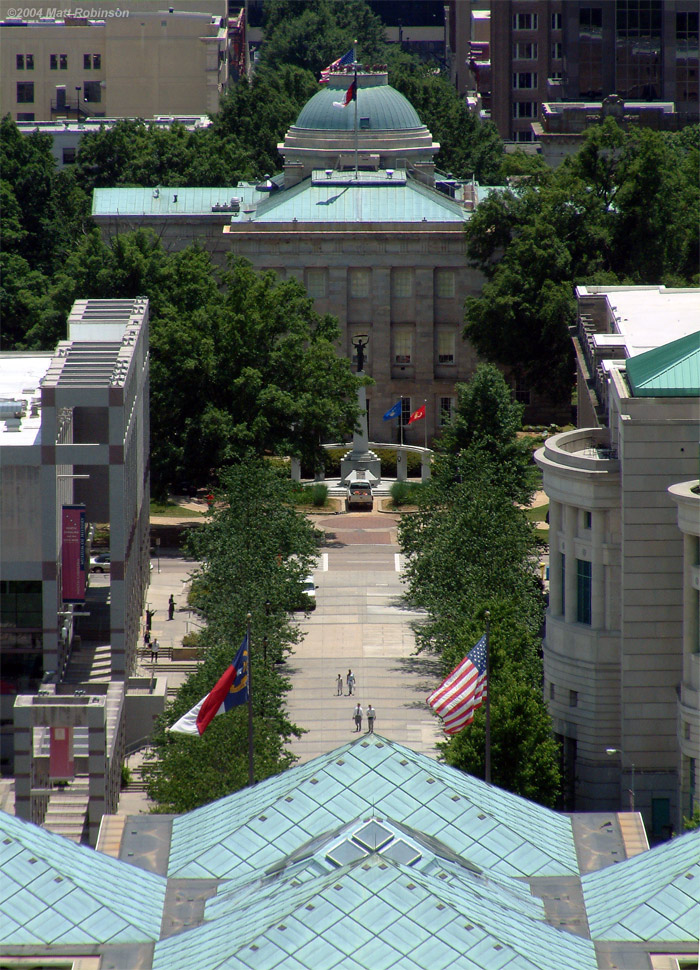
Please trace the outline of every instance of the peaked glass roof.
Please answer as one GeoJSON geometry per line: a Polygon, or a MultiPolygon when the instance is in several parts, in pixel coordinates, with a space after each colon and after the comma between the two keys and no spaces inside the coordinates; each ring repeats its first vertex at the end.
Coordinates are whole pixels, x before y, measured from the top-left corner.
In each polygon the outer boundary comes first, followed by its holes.
{"type": "MultiPolygon", "coordinates": [[[[323,869],[319,860],[307,860],[268,884],[255,879],[228,894],[225,890],[207,903],[205,918],[211,921],[179,938],[175,936],[156,944],[153,970],[189,970],[196,963],[198,970],[249,967],[259,970],[276,967],[295,970],[372,967],[432,970],[456,966],[473,970],[495,970],[504,966],[518,970],[592,970],[597,966],[592,942],[559,930],[545,922],[542,901],[513,892],[483,876],[432,858],[410,867],[397,863],[381,850],[339,868],[323,869]]],[[[391,828],[391,823],[381,819],[381,826],[391,828]]],[[[367,823],[357,822],[358,832],[367,823]]]]}
{"type": "Polygon", "coordinates": [[[0,945],[52,944],[138,943],[157,940],[160,934],[166,883],[164,878],[75,843],[13,816],[0,811],[0,945]]]}
{"type": "Polygon", "coordinates": [[[586,875],[581,879],[592,939],[604,941],[638,941],[651,939],[670,942],[697,938],[700,921],[700,830],[696,830],[618,864],[586,875]]]}
{"type": "Polygon", "coordinates": [[[635,397],[683,397],[700,395],[700,330],[628,359],[626,363],[627,377],[635,397]]]}
{"type": "Polygon", "coordinates": [[[243,790],[174,820],[168,874],[175,877],[240,879],[279,863],[301,845],[358,818],[379,814],[438,840],[475,866],[498,874],[518,877],[579,874],[570,819],[377,736],[372,740],[359,739],[303,765],[297,766],[248,790],[243,790]]]}

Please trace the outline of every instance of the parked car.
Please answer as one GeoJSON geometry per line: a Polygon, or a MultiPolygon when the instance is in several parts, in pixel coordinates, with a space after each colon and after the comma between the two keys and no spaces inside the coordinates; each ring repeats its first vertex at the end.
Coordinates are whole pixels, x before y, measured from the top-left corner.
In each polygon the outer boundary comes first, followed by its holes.
{"type": "Polygon", "coordinates": [[[100,573],[110,573],[111,557],[109,553],[101,553],[90,556],[89,572],[100,573]]]}
{"type": "Polygon", "coordinates": [[[307,576],[302,582],[302,587],[300,595],[299,604],[296,608],[299,610],[310,611],[316,609],[316,587],[313,576],[307,576]]]}
{"type": "Polygon", "coordinates": [[[356,508],[364,508],[368,507],[371,509],[373,505],[373,498],[371,484],[367,481],[358,480],[350,483],[347,489],[347,506],[348,510],[356,508]]]}

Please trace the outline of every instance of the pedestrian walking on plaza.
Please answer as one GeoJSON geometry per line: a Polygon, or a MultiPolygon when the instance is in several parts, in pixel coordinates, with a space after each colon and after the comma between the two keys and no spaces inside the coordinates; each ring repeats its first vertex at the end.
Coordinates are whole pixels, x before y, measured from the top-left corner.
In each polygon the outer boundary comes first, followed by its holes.
{"type": "Polygon", "coordinates": [[[348,690],[348,696],[352,695],[354,691],[355,683],[355,676],[350,668],[349,670],[346,679],[348,690]]]}
{"type": "Polygon", "coordinates": [[[374,733],[374,723],[376,715],[376,710],[369,703],[367,711],[368,733],[374,733]]]}
{"type": "Polygon", "coordinates": [[[151,653],[151,660],[156,663],[158,659],[159,643],[157,638],[155,638],[152,643],[150,647],[151,653]]]}
{"type": "Polygon", "coordinates": [[[154,615],[156,611],[148,609],[146,611],[146,628],[149,632],[152,628],[152,620],[154,615]]]}
{"type": "Polygon", "coordinates": [[[174,616],[175,607],[175,603],[173,594],[171,594],[169,598],[168,605],[168,620],[173,620],[174,616]]]}
{"type": "Polygon", "coordinates": [[[354,720],[356,727],[354,732],[361,732],[362,728],[362,724],[363,710],[359,702],[358,702],[354,710],[353,715],[354,720]]]}
{"type": "Polygon", "coordinates": [[[337,681],[337,696],[343,696],[343,682],[342,675],[338,674],[337,681]]]}
{"type": "Polygon", "coordinates": [[[151,633],[147,628],[143,636],[144,647],[147,649],[150,649],[151,633]]]}

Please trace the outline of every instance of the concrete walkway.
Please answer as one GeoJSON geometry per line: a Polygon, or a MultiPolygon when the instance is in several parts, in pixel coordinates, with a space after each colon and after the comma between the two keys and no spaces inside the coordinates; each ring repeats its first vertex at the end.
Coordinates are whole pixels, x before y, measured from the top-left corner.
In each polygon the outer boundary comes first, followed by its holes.
{"type": "MultiPolygon", "coordinates": [[[[365,710],[369,702],[377,710],[376,731],[431,756],[441,733],[424,700],[439,680],[439,671],[434,660],[414,657],[414,636],[410,625],[421,616],[403,607],[400,577],[401,559],[396,541],[397,515],[370,512],[312,517],[316,526],[327,534],[315,575],[318,608],[307,618],[297,613],[304,638],[283,668],[293,684],[287,701],[290,719],[307,732],[290,746],[302,763],[343,744],[354,735],[353,708],[358,699],[365,710]],[[345,677],[350,667],[356,675],[356,697],[336,696],[336,680],[339,672],[345,677]]],[[[162,550],[160,560],[154,559],[146,605],[154,611],[151,634],[161,645],[157,664],[152,662],[141,646],[136,675],[167,676],[169,693],[185,680],[188,664],[171,661],[170,650],[186,633],[201,626],[199,619],[186,608],[188,580],[197,564],[162,550]],[[168,600],[171,592],[177,602],[173,620],[168,620],[168,600]]],[[[149,801],[138,785],[121,793],[119,815],[149,811],[149,801]]],[[[143,759],[142,751],[129,756],[128,764],[136,774],[143,759]]]]}

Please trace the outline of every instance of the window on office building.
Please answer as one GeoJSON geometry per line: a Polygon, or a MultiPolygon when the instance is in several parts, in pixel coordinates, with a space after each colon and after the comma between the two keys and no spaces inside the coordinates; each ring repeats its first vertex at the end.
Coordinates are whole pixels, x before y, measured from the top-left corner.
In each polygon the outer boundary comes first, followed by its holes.
{"type": "Polygon", "coordinates": [[[396,365],[406,365],[411,364],[412,358],[412,333],[410,329],[401,327],[396,327],[393,331],[393,360],[396,365]]]}
{"type": "Polygon", "coordinates": [[[305,284],[309,296],[314,299],[325,298],[327,293],[326,272],[324,268],[311,268],[306,271],[305,278],[305,284]]]}
{"type": "Polygon", "coordinates": [[[50,70],[58,70],[58,54],[50,54],[50,70]]]}
{"type": "Polygon", "coordinates": [[[555,698],[555,684],[552,682],[550,682],[549,687],[549,698],[552,700],[556,699],[555,698]]]}
{"type": "Polygon", "coordinates": [[[408,424],[412,412],[411,403],[411,399],[402,397],[401,402],[402,408],[401,421],[404,426],[408,424]]]}
{"type": "Polygon", "coordinates": [[[451,422],[452,418],[454,403],[454,398],[450,397],[441,397],[439,407],[439,423],[440,427],[443,427],[451,422]]]}
{"type": "Polygon", "coordinates": [[[578,707],[578,692],[570,689],[569,692],[569,707],[578,707]]]}
{"type": "Polygon", "coordinates": [[[23,54],[16,54],[16,70],[24,70],[25,66],[25,60],[23,54]]]}
{"type": "Polygon", "coordinates": [[[354,268],[349,270],[349,294],[351,298],[357,299],[370,297],[370,284],[371,272],[369,268],[354,268]]]}
{"type": "Polygon", "coordinates": [[[100,81],[85,81],[83,87],[84,101],[92,103],[100,103],[102,99],[102,89],[100,81]]]}
{"type": "Polygon", "coordinates": [[[699,44],[699,19],[700,15],[696,12],[689,11],[676,13],[676,100],[698,104],[699,86],[698,70],[699,66],[698,52],[699,44]]]}
{"type": "Polygon", "coordinates": [[[522,89],[532,89],[537,88],[537,72],[515,72],[513,75],[513,88],[517,90],[522,89]]]}
{"type": "Polygon", "coordinates": [[[34,103],[34,82],[17,82],[16,89],[16,100],[18,104],[30,103],[34,103]]]}
{"type": "Polygon", "coordinates": [[[662,43],[663,0],[617,0],[615,7],[616,26],[615,61],[616,93],[627,100],[647,101],[662,97],[661,72],[663,58],[662,43]]]}
{"type": "Polygon", "coordinates": [[[67,148],[62,148],[62,160],[63,164],[71,164],[75,163],[76,155],[76,148],[72,147],[67,148]]]}
{"type": "Polygon", "coordinates": [[[593,99],[602,97],[603,86],[602,75],[602,7],[581,7],[579,13],[579,88],[581,96],[593,99]]]}
{"type": "Polygon", "coordinates": [[[517,142],[530,142],[534,140],[533,132],[530,129],[525,131],[517,131],[514,133],[513,140],[517,142]]]}
{"type": "Polygon", "coordinates": [[[537,102],[525,101],[518,101],[513,103],[513,119],[528,118],[532,119],[537,117],[537,102]]]}
{"type": "Polygon", "coordinates": [[[98,70],[101,68],[101,54],[83,54],[83,66],[84,70],[89,70],[93,69],[98,70]]]}
{"type": "Polygon", "coordinates": [[[23,121],[35,121],[35,112],[17,112],[17,117],[16,119],[18,122],[23,121]]]}
{"type": "Polygon", "coordinates": [[[528,43],[516,42],[513,46],[513,60],[537,60],[538,54],[538,47],[537,43],[528,43]]]}
{"type": "Polygon", "coordinates": [[[561,60],[563,56],[563,43],[559,41],[552,43],[551,52],[551,56],[552,60],[561,60]]]}
{"type": "Polygon", "coordinates": [[[565,595],[566,585],[566,558],[564,553],[560,554],[561,570],[561,615],[564,616],[565,614],[566,599],[565,595]]]}
{"type": "Polygon", "coordinates": [[[590,511],[584,510],[582,514],[582,524],[584,529],[591,529],[592,525],[592,514],[590,511]]]}
{"type": "Polygon", "coordinates": [[[551,16],[551,31],[560,31],[562,28],[562,13],[553,13],[551,16]]]}
{"type": "Polygon", "coordinates": [[[536,30],[538,25],[538,18],[536,13],[521,13],[513,15],[513,30],[536,30]]]}
{"type": "Polygon", "coordinates": [[[455,335],[453,331],[439,329],[436,334],[437,346],[437,359],[439,364],[453,364],[455,361],[455,335]]]}
{"type": "Polygon", "coordinates": [[[67,54],[59,54],[59,66],[60,70],[67,70],[68,66],[68,61],[67,54]]]}
{"type": "Polygon", "coordinates": [[[452,299],[455,295],[455,272],[451,269],[437,269],[435,277],[436,294],[438,298],[452,299]]]}
{"type": "Polygon", "coordinates": [[[404,268],[398,268],[393,270],[392,275],[392,297],[401,299],[410,298],[413,296],[413,270],[404,268]]]}
{"type": "Polygon", "coordinates": [[[592,570],[590,561],[581,560],[577,560],[577,622],[589,625],[591,624],[591,603],[592,585],[591,578],[592,570]]]}

